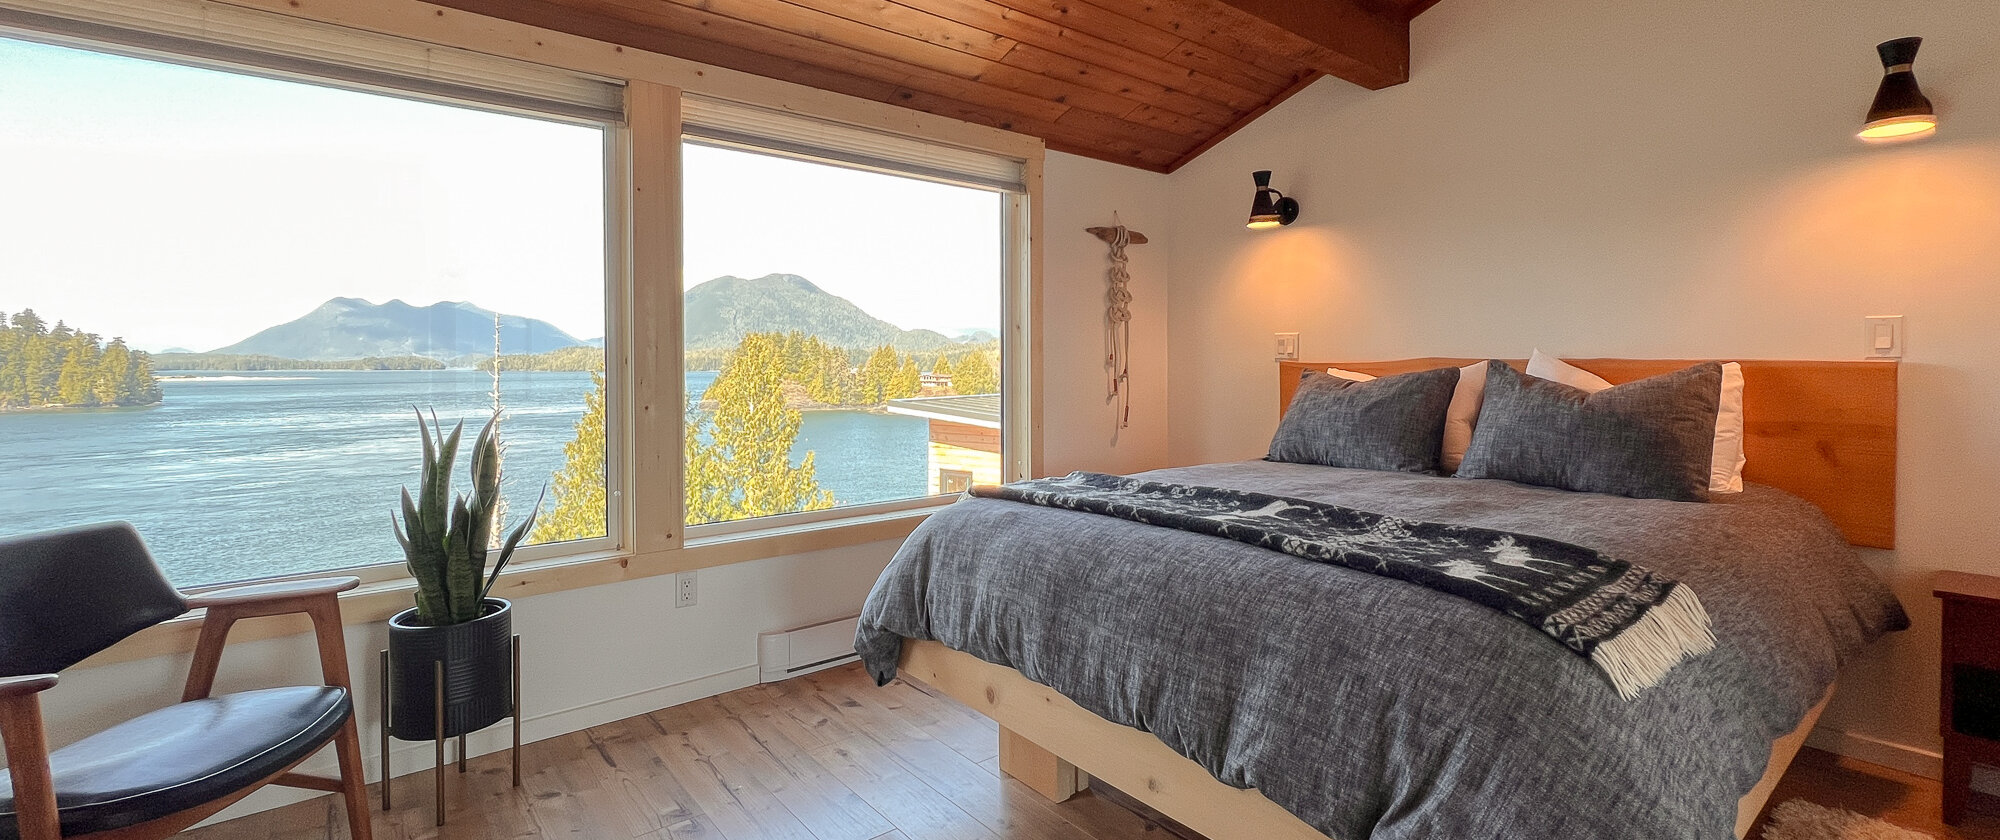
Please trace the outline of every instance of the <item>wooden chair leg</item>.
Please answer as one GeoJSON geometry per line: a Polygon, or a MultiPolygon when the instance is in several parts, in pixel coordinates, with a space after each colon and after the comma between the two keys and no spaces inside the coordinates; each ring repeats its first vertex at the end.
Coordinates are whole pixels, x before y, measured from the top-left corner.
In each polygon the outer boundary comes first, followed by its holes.
{"type": "Polygon", "coordinates": [[[334,740],[341,779],[341,789],[349,819],[351,840],[372,840],[372,816],[367,802],[366,773],[359,742],[358,730],[359,700],[355,697],[346,653],[344,632],[337,597],[330,594],[310,600],[305,609],[312,622],[325,684],[346,689],[354,710],[334,740]]]}
{"type": "Polygon", "coordinates": [[[372,814],[368,801],[365,778],[365,770],[359,740],[356,716],[350,716],[334,740],[341,779],[341,789],[350,826],[351,840],[372,840],[372,814]]]}
{"type": "Polygon", "coordinates": [[[58,812],[48,760],[48,749],[38,695],[27,694],[0,698],[0,733],[10,765],[7,769],[12,778],[18,835],[23,840],[59,840],[60,834],[58,812]]]}

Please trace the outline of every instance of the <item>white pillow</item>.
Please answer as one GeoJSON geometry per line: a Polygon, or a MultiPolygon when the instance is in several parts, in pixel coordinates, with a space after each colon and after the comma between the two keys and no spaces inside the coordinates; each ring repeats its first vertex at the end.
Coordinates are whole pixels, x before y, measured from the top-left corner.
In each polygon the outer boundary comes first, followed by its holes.
{"type": "MultiPolygon", "coordinates": [[[[1710,493],[1737,493],[1743,490],[1742,472],[1746,462],[1744,453],[1743,378],[1740,363],[1730,362],[1722,364],[1723,374],[1712,451],[1710,493]]],[[[1526,370],[1529,375],[1564,384],[1592,393],[1612,387],[1606,380],[1535,349],[1526,370]]]]}
{"type": "MultiPolygon", "coordinates": [[[[1458,382],[1448,405],[1440,455],[1441,474],[1448,476],[1456,472],[1470,444],[1482,402],[1488,362],[1481,361],[1461,368],[1458,382]]],[[[1335,377],[1358,382],[1373,381],[1376,377],[1367,374],[1329,366],[1325,372],[1335,377]]]]}
{"type": "Polygon", "coordinates": [[[1711,493],[1738,493],[1743,491],[1743,471],[1747,461],[1744,453],[1745,421],[1743,406],[1744,382],[1741,365],[1735,362],[1724,363],[1713,459],[1711,467],[1711,493]]]}
{"type": "Polygon", "coordinates": [[[1532,353],[1525,372],[1529,375],[1579,388],[1590,394],[1612,387],[1611,383],[1595,375],[1535,349],[1532,353]]]}

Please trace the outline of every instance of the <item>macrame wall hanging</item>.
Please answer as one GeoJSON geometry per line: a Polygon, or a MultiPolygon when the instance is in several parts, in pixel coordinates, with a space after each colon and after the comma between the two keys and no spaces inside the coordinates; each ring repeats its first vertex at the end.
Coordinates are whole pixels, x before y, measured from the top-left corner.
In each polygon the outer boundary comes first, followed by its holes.
{"type": "Polygon", "coordinates": [[[1110,245],[1107,299],[1107,324],[1109,349],[1106,361],[1108,380],[1108,399],[1116,405],[1120,429],[1127,428],[1130,416],[1129,350],[1132,295],[1129,288],[1128,260],[1125,250],[1128,244],[1147,244],[1147,236],[1122,226],[1114,212],[1114,225],[1110,227],[1090,227],[1085,230],[1110,245]]]}

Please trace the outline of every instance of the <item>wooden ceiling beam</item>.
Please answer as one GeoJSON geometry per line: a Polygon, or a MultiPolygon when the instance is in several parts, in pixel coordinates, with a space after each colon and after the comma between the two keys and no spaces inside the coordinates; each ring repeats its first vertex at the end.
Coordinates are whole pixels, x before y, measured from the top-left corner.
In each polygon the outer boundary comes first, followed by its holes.
{"type": "Polygon", "coordinates": [[[1415,0],[1408,3],[1400,10],[1402,15],[1409,19],[1413,19],[1437,4],[1441,0],[1415,0]]]}
{"type": "MultiPolygon", "coordinates": [[[[1257,21],[1274,30],[1266,38],[1287,37],[1303,41],[1310,46],[1305,56],[1315,69],[1373,90],[1407,82],[1410,50],[1408,18],[1379,15],[1359,5],[1358,0],[1317,0],[1308,3],[1297,0],[1167,0],[1169,5],[1179,5],[1187,14],[1214,13],[1223,27],[1240,27],[1257,21]]],[[[1238,36],[1254,41],[1254,33],[1237,32],[1238,36]]]]}

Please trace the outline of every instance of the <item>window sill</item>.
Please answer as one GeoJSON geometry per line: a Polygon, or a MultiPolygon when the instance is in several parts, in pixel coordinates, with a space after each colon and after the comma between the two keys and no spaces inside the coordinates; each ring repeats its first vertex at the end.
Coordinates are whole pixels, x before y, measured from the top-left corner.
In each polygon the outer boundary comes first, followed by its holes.
{"type": "Polygon", "coordinates": [[[958,495],[921,497],[852,508],[846,514],[813,519],[795,519],[791,518],[833,513],[835,511],[820,511],[767,518],[769,525],[753,520],[692,526],[688,529],[683,543],[688,550],[700,550],[736,542],[780,539],[793,534],[819,534],[844,528],[867,527],[908,519],[919,521],[930,513],[954,502],[958,495]]]}
{"type": "MultiPolygon", "coordinates": [[[[842,548],[907,537],[937,506],[925,507],[737,533],[691,541],[683,548],[639,554],[607,552],[552,558],[509,566],[492,592],[495,596],[513,599],[819,550],[842,548]]],[[[194,649],[204,614],[196,611],[141,631],[74,667],[86,668],[153,657],[188,653],[194,649]]],[[[415,582],[408,577],[371,582],[340,596],[342,619],[345,625],[381,623],[412,605],[415,582]]],[[[311,626],[303,616],[278,616],[240,622],[229,636],[232,643],[307,634],[311,626]]]]}

